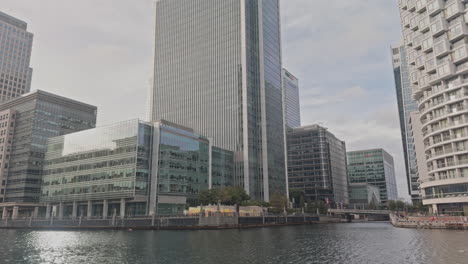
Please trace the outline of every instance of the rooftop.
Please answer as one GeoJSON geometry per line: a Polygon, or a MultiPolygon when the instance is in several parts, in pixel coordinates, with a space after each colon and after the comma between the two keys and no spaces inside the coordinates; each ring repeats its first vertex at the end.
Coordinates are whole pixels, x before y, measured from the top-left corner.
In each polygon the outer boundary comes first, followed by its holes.
{"type": "Polygon", "coordinates": [[[9,24],[22,29],[25,30],[27,30],[27,23],[23,21],[9,15],[5,13],[0,11],[0,21],[2,21],[9,24]]]}

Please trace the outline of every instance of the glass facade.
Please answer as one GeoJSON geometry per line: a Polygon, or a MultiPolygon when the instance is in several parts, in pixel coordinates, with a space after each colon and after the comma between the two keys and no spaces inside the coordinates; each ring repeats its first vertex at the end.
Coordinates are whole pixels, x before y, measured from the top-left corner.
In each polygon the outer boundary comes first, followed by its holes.
{"type": "Polygon", "coordinates": [[[182,214],[188,205],[198,205],[198,193],[209,188],[211,182],[214,187],[230,185],[233,180],[233,152],[213,147],[208,139],[197,134],[190,129],[165,121],[159,121],[151,124],[136,120],[128,121],[48,139],[41,194],[41,202],[63,206],[63,216],[78,216],[83,214],[80,210],[94,217],[105,217],[115,214],[130,216],[157,214],[161,215],[182,214]],[[125,209],[121,209],[120,204],[124,204],[125,209]]]}
{"type": "Polygon", "coordinates": [[[301,126],[300,103],[299,94],[299,80],[287,70],[283,68],[283,79],[284,107],[284,111],[285,125],[290,128],[299,127],[301,126]]]}
{"type": "Polygon", "coordinates": [[[158,163],[157,181],[158,181],[158,206],[157,214],[164,215],[182,213],[186,209],[186,205],[197,205],[199,191],[207,190],[209,186],[209,173],[210,165],[209,157],[210,145],[208,139],[202,137],[197,134],[162,124],[160,128],[159,150],[157,155],[158,163]]]}
{"type": "Polygon", "coordinates": [[[361,208],[366,209],[371,204],[378,205],[380,202],[380,192],[378,187],[373,185],[367,184],[363,184],[355,183],[349,185],[350,199],[350,204],[357,208],[361,208]]]}
{"type": "Polygon", "coordinates": [[[268,200],[271,192],[286,193],[286,185],[284,133],[281,80],[281,53],[279,21],[279,8],[277,0],[264,1],[238,0],[213,1],[207,0],[160,0],[156,5],[155,81],[152,93],[151,120],[155,121],[163,119],[189,127],[211,139],[214,146],[232,151],[235,164],[233,168],[233,184],[243,186],[253,199],[268,200]]]}
{"type": "Polygon", "coordinates": [[[339,204],[349,204],[347,171],[346,160],[346,149],[345,142],[338,139],[325,128],[315,125],[288,129],[287,137],[288,155],[288,168],[289,188],[305,190],[306,200],[310,201],[321,200],[329,203],[331,207],[335,207],[339,204]]]}
{"type": "Polygon", "coordinates": [[[27,31],[27,23],[10,16],[0,11],[0,101],[5,101],[12,98],[17,97],[30,91],[32,75],[32,68],[30,68],[30,62],[33,39],[33,34],[27,31]]]}
{"type": "Polygon", "coordinates": [[[348,163],[348,171],[349,181],[351,184],[356,183],[367,183],[378,187],[380,192],[380,200],[384,203],[390,200],[397,200],[398,198],[394,166],[393,157],[382,149],[354,151],[347,153],[348,163]]]}
{"type": "Polygon", "coordinates": [[[418,181],[419,177],[414,142],[412,127],[410,123],[411,113],[418,111],[417,103],[412,97],[412,93],[408,74],[407,63],[407,52],[403,44],[392,48],[393,66],[394,76],[398,107],[401,132],[404,153],[405,161],[405,165],[408,184],[408,189],[409,193],[413,199],[420,199],[419,192],[419,183],[418,181]]]}
{"type": "Polygon", "coordinates": [[[151,141],[151,126],[140,124],[137,119],[115,125],[84,131],[50,139],[48,143],[43,174],[41,201],[46,202],[65,202],[95,200],[102,200],[112,198],[130,198],[136,195],[147,195],[150,169],[151,141]]]}
{"type": "Polygon", "coordinates": [[[15,127],[11,132],[10,146],[0,145],[0,150],[6,148],[10,147],[4,155],[9,158],[3,161],[2,167],[4,168],[3,175],[2,186],[5,190],[4,202],[29,203],[39,201],[44,155],[47,148],[47,139],[50,138],[95,127],[96,117],[96,107],[58,96],[40,91],[35,92],[6,102],[0,105],[0,112],[8,110],[14,112],[14,119],[10,120],[10,125],[15,127]]]}

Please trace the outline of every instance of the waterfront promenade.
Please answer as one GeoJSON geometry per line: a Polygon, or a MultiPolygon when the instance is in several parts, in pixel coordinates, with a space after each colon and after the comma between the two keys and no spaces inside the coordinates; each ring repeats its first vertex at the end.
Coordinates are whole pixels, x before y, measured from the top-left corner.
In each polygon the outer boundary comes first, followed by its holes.
{"type": "Polygon", "coordinates": [[[181,216],[126,218],[115,217],[106,220],[102,219],[92,219],[85,218],[65,219],[59,220],[54,218],[46,219],[37,218],[21,219],[12,220],[8,219],[0,221],[0,228],[5,229],[43,229],[78,230],[82,229],[107,230],[122,230],[131,229],[154,230],[203,229],[215,229],[238,228],[260,227],[309,224],[322,223],[337,223],[347,221],[340,217],[336,217],[312,215],[287,215],[241,216],[220,214],[205,217],[197,216],[181,216]]]}
{"type": "Polygon", "coordinates": [[[393,226],[403,228],[409,228],[432,229],[461,229],[468,230],[468,216],[405,216],[395,213],[390,213],[390,220],[393,226]]]}

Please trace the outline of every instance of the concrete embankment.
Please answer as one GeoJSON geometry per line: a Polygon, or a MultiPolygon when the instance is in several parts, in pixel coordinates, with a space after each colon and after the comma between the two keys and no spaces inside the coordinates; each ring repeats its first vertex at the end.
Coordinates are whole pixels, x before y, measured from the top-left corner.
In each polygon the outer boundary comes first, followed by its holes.
{"type": "Polygon", "coordinates": [[[143,218],[131,218],[119,219],[117,218],[105,220],[101,219],[88,219],[82,218],[61,220],[53,219],[32,219],[2,220],[0,223],[0,228],[5,229],[27,229],[50,230],[126,230],[130,229],[135,230],[190,230],[213,229],[224,229],[245,228],[266,227],[296,225],[301,225],[327,223],[339,223],[345,221],[339,218],[324,216],[303,215],[297,216],[252,216],[248,217],[226,216],[218,215],[220,216],[198,217],[165,217],[143,218]]]}
{"type": "Polygon", "coordinates": [[[419,216],[412,217],[402,216],[398,214],[392,213],[390,216],[390,220],[393,226],[401,228],[407,228],[430,229],[451,229],[468,230],[468,217],[462,216],[437,216],[431,217],[424,216],[418,217],[419,216]]]}

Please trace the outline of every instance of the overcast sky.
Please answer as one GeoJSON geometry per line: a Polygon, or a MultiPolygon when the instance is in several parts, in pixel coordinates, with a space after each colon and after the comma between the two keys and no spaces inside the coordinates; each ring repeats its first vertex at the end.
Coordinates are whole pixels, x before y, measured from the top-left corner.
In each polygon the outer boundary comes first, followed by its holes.
{"type": "MultiPolygon", "coordinates": [[[[394,156],[400,196],[407,197],[407,191],[389,46],[401,39],[397,0],[282,0],[283,65],[300,79],[302,120],[303,124],[319,123],[329,128],[331,132],[347,142],[348,150],[382,147],[394,156]]],[[[146,97],[151,78],[153,52],[154,0],[0,0],[0,10],[27,22],[29,31],[34,33],[32,60],[33,73],[32,90],[41,89],[98,106],[98,126],[138,117],[146,117],[146,97]]]]}

